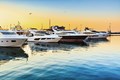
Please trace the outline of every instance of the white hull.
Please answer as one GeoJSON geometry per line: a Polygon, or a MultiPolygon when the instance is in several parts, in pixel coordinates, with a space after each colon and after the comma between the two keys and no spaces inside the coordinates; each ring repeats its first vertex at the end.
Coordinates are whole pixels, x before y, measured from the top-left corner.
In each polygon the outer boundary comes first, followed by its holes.
{"type": "Polygon", "coordinates": [[[86,30],[81,33],[85,34],[92,35],[94,36],[89,36],[89,39],[106,39],[109,35],[109,33],[105,32],[94,31],[89,29],[88,27],[87,30],[85,29],[86,30]]]}
{"type": "Polygon", "coordinates": [[[61,37],[48,36],[39,37],[35,36],[33,37],[28,37],[28,41],[31,42],[43,42],[50,43],[59,42],[61,38],[61,37]]]}
{"type": "Polygon", "coordinates": [[[41,42],[50,43],[54,43],[59,42],[62,37],[57,36],[59,35],[54,34],[50,34],[44,31],[40,31],[36,30],[35,31],[33,30],[29,32],[31,33],[28,34],[28,42],[41,42]]]}
{"type": "Polygon", "coordinates": [[[109,36],[108,35],[107,33],[95,33],[97,34],[88,38],[93,39],[105,39],[109,36]]]}
{"type": "Polygon", "coordinates": [[[58,41],[62,38],[49,39],[47,39],[41,40],[43,39],[35,40],[35,38],[28,38],[28,41],[31,42],[44,42],[48,43],[51,42],[49,43],[60,42],[58,41]]]}
{"type": "Polygon", "coordinates": [[[27,39],[25,38],[0,38],[0,47],[21,47],[27,39]]]}

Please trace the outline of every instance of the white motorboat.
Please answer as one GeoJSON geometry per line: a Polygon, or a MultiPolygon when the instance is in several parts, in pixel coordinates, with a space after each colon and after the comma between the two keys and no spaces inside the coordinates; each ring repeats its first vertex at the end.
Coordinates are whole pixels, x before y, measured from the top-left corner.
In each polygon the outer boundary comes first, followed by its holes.
{"type": "Polygon", "coordinates": [[[65,30],[65,27],[61,26],[63,27],[55,26],[51,27],[51,28],[54,33],[55,34],[56,34],[61,37],[63,38],[60,40],[60,42],[65,43],[80,43],[85,42],[86,38],[87,40],[88,35],[84,34],[81,34],[77,32],[74,30],[65,30]]]}
{"type": "Polygon", "coordinates": [[[32,29],[28,35],[27,34],[28,38],[28,41],[37,42],[45,42],[49,43],[60,42],[58,41],[62,38],[60,37],[59,36],[54,34],[50,34],[44,31],[40,31],[36,30],[38,31],[34,30],[32,32],[32,29]]]}
{"type": "Polygon", "coordinates": [[[105,32],[103,32],[92,30],[88,28],[84,28],[86,29],[80,33],[91,35],[91,34],[95,34],[94,35],[89,37],[91,39],[106,39],[109,35],[109,33],[105,32]]]}
{"type": "Polygon", "coordinates": [[[0,31],[0,47],[20,47],[24,44],[27,39],[27,37],[24,37],[17,34],[13,31],[1,30],[0,31]]]}

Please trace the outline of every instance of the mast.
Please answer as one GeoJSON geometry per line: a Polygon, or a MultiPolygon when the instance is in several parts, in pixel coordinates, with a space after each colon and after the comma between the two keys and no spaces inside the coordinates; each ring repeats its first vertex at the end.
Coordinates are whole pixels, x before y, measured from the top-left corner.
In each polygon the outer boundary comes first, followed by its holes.
{"type": "Polygon", "coordinates": [[[109,23],[109,28],[108,32],[111,33],[111,23],[109,23]]]}
{"type": "Polygon", "coordinates": [[[49,29],[51,26],[51,19],[49,19],[49,29]]]}
{"type": "Polygon", "coordinates": [[[41,31],[43,28],[43,24],[41,24],[41,31]]]}
{"type": "Polygon", "coordinates": [[[69,25],[69,31],[70,29],[70,23],[69,25]]]}

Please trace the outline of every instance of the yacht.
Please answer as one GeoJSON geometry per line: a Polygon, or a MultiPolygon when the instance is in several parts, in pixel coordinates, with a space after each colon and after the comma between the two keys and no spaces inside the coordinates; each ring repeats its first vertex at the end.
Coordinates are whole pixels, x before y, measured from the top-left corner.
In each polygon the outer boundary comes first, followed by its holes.
{"type": "Polygon", "coordinates": [[[28,37],[28,41],[37,42],[45,42],[50,43],[59,42],[61,38],[62,37],[58,37],[60,36],[54,34],[50,34],[45,31],[34,30],[30,30],[29,34],[27,35],[28,37]]]}
{"type": "Polygon", "coordinates": [[[101,31],[98,31],[92,30],[89,28],[85,28],[84,31],[81,32],[81,33],[90,35],[93,34],[95,35],[92,36],[88,38],[92,39],[106,39],[109,35],[109,33],[101,31]]]}
{"type": "Polygon", "coordinates": [[[52,26],[51,29],[52,30],[54,34],[56,34],[61,37],[63,38],[58,42],[67,43],[78,43],[85,42],[86,38],[87,40],[88,35],[84,34],[81,34],[74,30],[65,30],[65,27],[61,26],[63,27],[56,26],[52,26]]]}
{"type": "Polygon", "coordinates": [[[19,35],[13,31],[1,30],[0,31],[0,47],[20,47],[27,41],[27,37],[24,37],[19,35]]]}

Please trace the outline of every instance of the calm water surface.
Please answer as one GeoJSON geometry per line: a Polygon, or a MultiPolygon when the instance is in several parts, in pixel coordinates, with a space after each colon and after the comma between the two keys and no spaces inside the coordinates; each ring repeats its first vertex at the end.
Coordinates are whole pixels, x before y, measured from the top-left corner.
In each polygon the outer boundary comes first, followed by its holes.
{"type": "Polygon", "coordinates": [[[89,46],[85,46],[69,44],[46,44],[42,43],[38,44],[30,43],[22,48],[0,48],[0,80],[120,80],[120,36],[114,36],[109,38],[107,39],[109,40],[91,41],[89,42],[89,46]]]}

